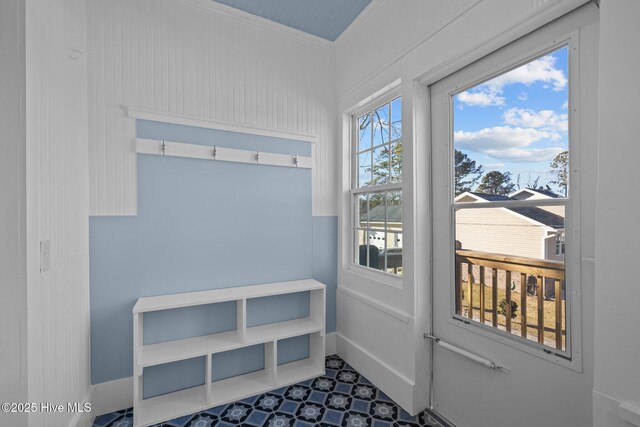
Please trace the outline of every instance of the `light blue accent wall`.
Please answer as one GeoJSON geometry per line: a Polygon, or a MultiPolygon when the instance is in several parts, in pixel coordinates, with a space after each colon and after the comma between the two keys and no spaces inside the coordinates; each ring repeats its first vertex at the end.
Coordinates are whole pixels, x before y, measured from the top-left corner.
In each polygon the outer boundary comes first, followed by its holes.
{"type": "Polygon", "coordinates": [[[304,335],[302,336],[294,337],[278,341],[277,356],[277,364],[279,365],[302,359],[309,357],[309,348],[310,342],[309,335],[304,335]]]}
{"type": "Polygon", "coordinates": [[[206,357],[199,357],[166,364],[145,368],[143,380],[143,397],[146,398],[204,384],[206,357]]]}
{"type": "Polygon", "coordinates": [[[326,332],[336,332],[336,296],[338,265],[337,251],[338,245],[338,220],[337,216],[313,216],[313,278],[326,285],[326,305],[327,309],[326,332]]]}
{"type": "MultiPolygon", "coordinates": [[[[90,217],[92,384],[132,376],[132,307],[140,297],[300,279],[313,277],[327,285],[327,332],[335,331],[335,289],[337,278],[337,217],[312,217],[311,204],[311,170],[145,155],[138,155],[138,216],[90,217]]],[[[138,137],[287,154],[309,155],[312,150],[309,143],[138,120],[138,137]]],[[[236,308],[233,302],[145,314],[145,340],[146,344],[235,329],[236,308]]],[[[145,369],[145,395],[150,396],[203,383],[204,362],[201,358],[145,369]]],[[[308,316],[310,295],[304,293],[248,300],[248,325],[254,325],[308,316]]],[[[264,350],[261,345],[232,353],[215,355],[213,377],[217,379],[262,368],[264,350]]],[[[278,360],[292,361],[308,356],[308,337],[282,342],[278,360]]]]}

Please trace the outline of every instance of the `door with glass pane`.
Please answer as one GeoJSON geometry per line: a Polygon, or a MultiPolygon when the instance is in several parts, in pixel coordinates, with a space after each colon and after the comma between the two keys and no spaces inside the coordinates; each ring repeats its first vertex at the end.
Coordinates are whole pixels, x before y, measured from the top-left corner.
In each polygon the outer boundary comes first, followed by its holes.
{"type": "Polygon", "coordinates": [[[434,408],[460,426],[530,426],[583,425],[576,422],[589,419],[588,414],[573,414],[571,408],[589,411],[583,394],[589,383],[582,371],[580,268],[580,176],[578,96],[587,81],[579,81],[579,68],[587,65],[579,61],[578,50],[595,46],[592,37],[579,38],[579,30],[566,24],[581,19],[565,17],[453,74],[430,87],[433,158],[432,162],[434,241],[433,337],[434,341],[434,408]]]}

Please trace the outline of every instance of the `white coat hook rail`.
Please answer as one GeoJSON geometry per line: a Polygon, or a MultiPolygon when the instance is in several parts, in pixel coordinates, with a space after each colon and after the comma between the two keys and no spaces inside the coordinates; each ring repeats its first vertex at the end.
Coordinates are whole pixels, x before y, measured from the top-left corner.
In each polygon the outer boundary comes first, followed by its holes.
{"type": "Polygon", "coordinates": [[[249,150],[244,150],[206,145],[191,144],[160,140],[137,138],[136,143],[136,152],[142,154],[160,155],[170,157],[177,157],[248,163],[263,165],[301,168],[312,169],[312,156],[305,156],[264,152],[249,150]]]}

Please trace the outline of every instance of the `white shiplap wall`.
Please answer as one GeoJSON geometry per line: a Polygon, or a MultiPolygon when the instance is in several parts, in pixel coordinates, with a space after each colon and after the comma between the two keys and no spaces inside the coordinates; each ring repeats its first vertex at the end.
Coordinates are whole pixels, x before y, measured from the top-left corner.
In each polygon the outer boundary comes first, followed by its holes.
{"type": "Polygon", "coordinates": [[[136,165],[132,139],[135,135],[135,121],[127,117],[124,108],[130,106],[195,118],[258,128],[315,136],[314,153],[314,215],[336,215],[334,127],[335,55],[330,44],[209,1],[199,0],[88,0],[89,159],[91,215],[131,215],[136,213],[136,165]]]}
{"type": "Polygon", "coordinates": [[[29,414],[29,427],[65,427],[71,425],[78,414],[67,412],[66,402],[83,402],[90,389],[90,345],[88,247],[88,208],[89,204],[87,159],[86,58],[83,53],[86,49],[86,4],[84,0],[31,0],[26,3],[26,200],[28,335],[28,401],[65,404],[65,412],[55,414],[39,411],[29,414]],[[50,270],[39,272],[39,241],[50,239],[51,249],[50,270]]]}
{"type": "Polygon", "coordinates": [[[430,265],[426,260],[431,258],[430,235],[428,170],[423,167],[429,160],[429,147],[424,144],[429,130],[423,118],[428,116],[428,93],[424,86],[414,84],[422,78],[442,78],[459,67],[489,52],[488,47],[495,49],[577,7],[587,0],[521,0],[499,1],[464,0],[441,1],[437,0],[372,0],[371,4],[336,41],[336,106],[343,123],[338,123],[339,134],[345,137],[339,143],[341,167],[339,181],[341,198],[339,236],[339,289],[337,309],[338,329],[337,347],[351,364],[375,383],[382,384],[382,390],[409,411],[422,410],[428,403],[428,355],[421,332],[428,328],[430,265]],[[367,276],[347,267],[351,262],[350,218],[351,202],[349,197],[350,155],[348,140],[348,114],[370,101],[373,96],[398,83],[403,97],[403,191],[406,196],[403,203],[404,233],[403,260],[405,264],[401,286],[392,286],[373,276],[367,276]],[[400,360],[389,350],[390,346],[380,336],[402,337],[402,349],[411,356],[410,360],[400,360]],[[388,316],[384,322],[375,323],[381,314],[395,311],[399,316],[388,316]],[[369,328],[370,324],[380,325],[377,329],[369,328]],[[399,321],[403,316],[409,318],[408,322],[399,321]],[[349,302],[343,298],[349,293],[349,302]]]}

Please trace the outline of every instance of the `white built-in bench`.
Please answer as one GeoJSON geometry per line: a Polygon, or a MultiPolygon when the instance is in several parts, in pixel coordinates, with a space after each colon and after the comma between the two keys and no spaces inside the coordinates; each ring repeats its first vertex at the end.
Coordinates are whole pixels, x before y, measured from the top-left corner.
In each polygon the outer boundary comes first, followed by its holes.
{"type": "Polygon", "coordinates": [[[266,284],[139,298],[133,309],[134,361],[134,427],[140,427],[162,422],[295,383],[324,374],[325,332],[325,285],[312,279],[266,284]],[[225,302],[236,301],[237,309],[236,330],[154,344],[144,345],[143,328],[144,313],[225,302]],[[206,365],[203,385],[145,399],[143,397],[143,382],[144,368],[204,356],[206,365]],[[257,298],[296,293],[309,292],[309,317],[251,327],[247,327],[247,300],[257,298]],[[216,381],[212,380],[212,354],[251,346],[264,343],[264,370],[216,381]],[[309,358],[279,365],[277,355],[278,341],[309,334],[309,358]]]}

